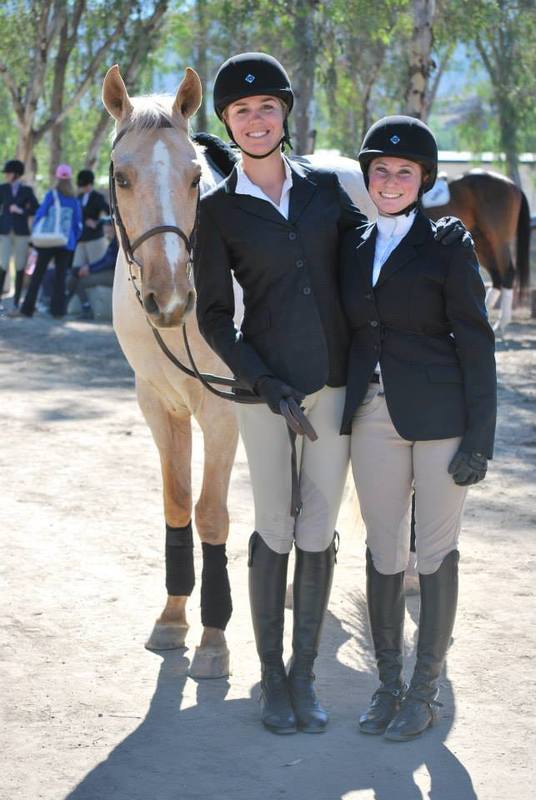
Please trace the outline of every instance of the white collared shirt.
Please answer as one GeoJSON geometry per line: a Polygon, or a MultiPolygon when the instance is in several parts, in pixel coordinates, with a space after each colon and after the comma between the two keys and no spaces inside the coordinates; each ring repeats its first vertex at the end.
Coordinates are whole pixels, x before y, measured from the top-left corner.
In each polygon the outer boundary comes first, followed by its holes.
{"type": "MultiPolygon", "coordinates": [[[[379,215],[377,221],[377,233],[372,278],[372,286],[374,287],[378,281],[382,266],[387,260],[390,255],[409,231],[413,224],[416,216],[415,210],[408,215],[386,216],[379,215]]],[[[374,371],[381,376],[381,369],[378,361],[374,371]]]]}
{"type": "Polygon", "coordinates": [[[377,221],[377,233],[372,278],[372,286],[375,286],[378,280],[382,266],[386,262],[390,255],[409,231],[413,224],[416,216],[416,211],[412,210],[409,215],[385,216],[379,215],[377,221]]]}
{"type": "Polygon", "coordinates": [[[243,169],[242,162],[238,162],[237,167],[237,180],[235,190],[235,194],[249,195],[268,202],[272,204],[275,208],[284,218],[288,220],[289,211],[290,191],[293,185],[293,181],[292,172],[287,160],[283,158],[285,173],[285,179],[283,184],[279,203],[274,202],[264,191],[247,176],[243,169]]]}

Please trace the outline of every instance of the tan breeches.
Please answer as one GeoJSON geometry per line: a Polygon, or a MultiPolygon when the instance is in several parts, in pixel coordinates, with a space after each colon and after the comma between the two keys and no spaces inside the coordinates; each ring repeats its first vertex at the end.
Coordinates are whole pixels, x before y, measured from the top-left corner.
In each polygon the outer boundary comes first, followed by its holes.
{"type": "Polygon", "coordinates": [[[10,258],[14,257],[15,268],[17,272],[24,269],[27,261],[30,236],[21,236],[10,233],[11,234],[0,235],[0,268],[7,271],[9,268],[10,258]]]}
{"type": "Polygon", "coordinates": [[[290,513],[291,499],[291,452],[287,426],[282,416],[274,414],[265,404],[237,406],[240,431],[247,455],[255,505],[255,528],[270,548],[279,553],[290,552],[294,540],[300,549],[312,552],[324,551],[332,541],[348,469],[350,437],[338,435],[344,403],[345,388],[325,388],[307,397],[302,404],[319,438],[313,442],[298,436],[296,440],[300,486],[303,509],[299,517],[293,518],[290,513]]]}
{"type": "Polygon", "coordinates": [[[108,241],[105,236],[95,240],[94,240],[77,243],[73,260],[73,267],[78,268],[86,264],[94,263],[104,256],[108,246],[108,241]]]}
{"type": "Polygon", "coordinates": [[[377,384],[371,384],[363,402],[354,416],[351,439],[351,462],[362,514],[367,533],[367,545],[371,552],[375,568],[382,574],[394,574],[405,570],[409,556],[412,490],[415,490],[415,511],[417,568],[420,573],[429,574],[436,571],[447,554],[457,548],[463,509],[467,488],[456,485],[448,471],[448,466],[460,443],[460,437],[426,441],[407,441],[398,434],[391,420],[382,388],[377,384]]]}

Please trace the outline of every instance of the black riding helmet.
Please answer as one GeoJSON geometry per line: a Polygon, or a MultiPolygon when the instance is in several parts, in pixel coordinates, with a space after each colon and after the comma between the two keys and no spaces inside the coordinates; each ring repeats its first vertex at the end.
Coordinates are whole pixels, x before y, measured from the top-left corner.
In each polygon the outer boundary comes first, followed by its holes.
{"type": "MultiPolygon", "coordinates": [[[[287,108],[287,116],[293,108],[294,96],[288,75],[280,63],[273,57],[267,54],[256,52],[248,52],[239,54],[230,58],[220,67],[214,83],[213,94],[214,107],[218,118],[224,122],[230,138],[234,141],[231,131],[223,118],[223,112],[229,104],[243,98],[261,95],[267,95],[276,97],[282,100],[287,108]]],[[[286,118],[284,125],[285,135],[277,147],[285,141],[290,144],[286,118]]],[[[263,157],[271,154],[267,153],[263,157]]]]}
{"type": "Polygon", "coordinates": [[[24,174],[24,165],[22,161],[15,159],[6,161],[3,170],[4,173],[9,173],[17,175],[20,177],[24,174]]]}
{"type": "Polygon", "coordinates": [[[364,138],[358,158],[361,166],[366,185],[368,189],[368,171],[370,163],[373,159],[383,155],[394,157],[405,158],[423,165],[426,171],[419,195],[419,199],[425,191],[430,190],[436,181],[438,164],[438,149],[434,135],[425,123],[413,117],[397,115],[382,118],[370,127],[364,138]]]}

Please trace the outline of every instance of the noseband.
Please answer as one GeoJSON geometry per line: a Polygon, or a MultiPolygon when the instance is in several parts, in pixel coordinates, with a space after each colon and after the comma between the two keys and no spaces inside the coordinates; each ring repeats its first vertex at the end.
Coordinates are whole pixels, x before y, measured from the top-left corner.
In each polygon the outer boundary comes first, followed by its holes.
{"type": "MultiPolygon", "coordinates": [[[[111,157],[109,168],[109,194],[112,219],[119,231],[121,246],[127,260],[130,278],[147,321],[161,350],[176,367],[189,376],[198,379],[207,390],[221,398],[244,404],[258,404],[263,402],[259,396],[235,379],[200,373],[193,358],[186,331],[186,324],[182,325],[184,345],[191,365],[191,370],[186,366],[170,351],[159,332],[150,322],[146,315],[141,292],[137,284],[137,279],[133,272],[133,264],[137,266],[142,281],[143,275],[143,265],[134,255],[135,250],[144,242],[156,235],[164,233],[176,233],[184,243],[188,254],[187,271],[191,274],[199,213],[200,191],[198,189],[195,219],[192,233],[188,237],[180,227],[173,225],[162,225],[151,228],[131,242],[121,217],[117,199],[113,161],[111,157]],[[216,388],[213,384],[230,387],[232,391],[223,391],[216,388]]],[[[295,444],[296,434],[305,435],[313,442],[318,438],[313,427],[299,406],[290,397],[289,401],[282,400],[280,406],[281,414],[286,419],[291,446],[291,515],[295,517],[301,513],[302,505],[300,491],[295,444]]],[[[124,128],[115,138],[112,144],[112,152],[129,128],[124,128]]],[[[172,127],[168,120],[162,120],[159,127],[172,127]]]]}

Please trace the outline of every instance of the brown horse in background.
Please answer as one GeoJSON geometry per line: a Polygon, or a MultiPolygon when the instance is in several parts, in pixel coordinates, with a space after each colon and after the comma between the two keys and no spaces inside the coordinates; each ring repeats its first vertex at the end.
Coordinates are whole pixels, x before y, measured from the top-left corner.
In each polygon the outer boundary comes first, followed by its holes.
{"type": "Polygon", "coordinates": [[[514,285],[521,292],[528,287],[530,280],[529,253],[530,241],[530,217],[527,199],[522,190],[506,177],[497,173],[480,169],[475,169],[449,182],[450,199],[447,204],[425,209],[428,216],[435,220],[447,215],[458,216],[472,234],[480,263],[490,274],[493,288],[488,291],[486,300],[488,308],[492,308],[501,291],[501,315],[497,326],[503,331],[511,318],[511,308],[514,285]],[[512,257],[515,244],[515,265],[512,257]]]}

